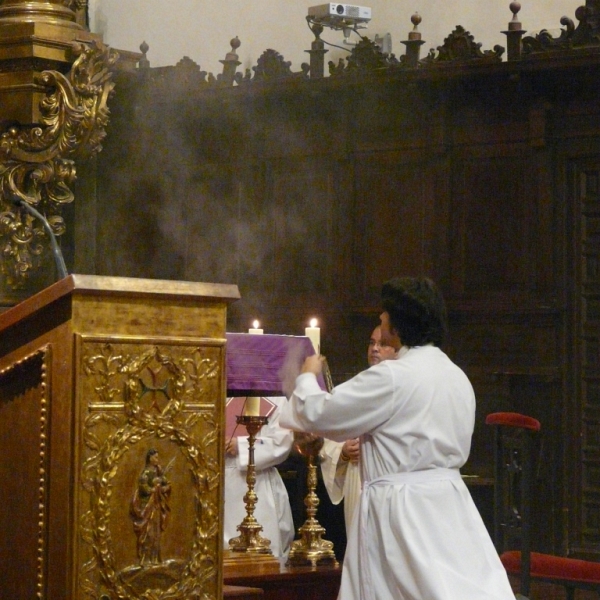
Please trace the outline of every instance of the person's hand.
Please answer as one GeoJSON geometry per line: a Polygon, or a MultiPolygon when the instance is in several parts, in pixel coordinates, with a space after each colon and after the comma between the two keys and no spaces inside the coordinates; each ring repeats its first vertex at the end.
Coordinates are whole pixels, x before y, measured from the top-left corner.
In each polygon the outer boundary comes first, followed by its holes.
{"type": "Polygon", "coordinates": [[[324,358],[319,355],[315,354],[307,357],[304,362],[301,371],[303,373],[307,373],[309,372],[315,375],[319,375],[322,371],[324,358]]]}
{"type": "Polygon", "coordinates": [[[238,448],[238,442],[237,437],[233,437],[226,443],[225,452],[227,456],[237,457],[239,451],[238,448]]]}
{"type": "Polygon", "coordinates": [[[342,460],[357,463],[360,457],[360,442],[358,438],[354,439],[348,440],[343,444],[341,452],[341,456],[342,460]]]}

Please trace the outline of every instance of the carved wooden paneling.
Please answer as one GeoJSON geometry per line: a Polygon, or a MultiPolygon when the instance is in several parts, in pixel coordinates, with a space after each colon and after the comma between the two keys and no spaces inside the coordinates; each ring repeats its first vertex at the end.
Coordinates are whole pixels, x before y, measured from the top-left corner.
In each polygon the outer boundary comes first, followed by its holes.
{"type": "Polygon", "coordinates": [[[333,188],[333,178],[331,172],[312,170],[291,170],[274,167],[270,169],[268,185],[270,200],[267,230],[273,241],[272,255],[267,257],[262,266],[273,278],[271,288],[276,289],[286,289],[288,301],[299,295],[329,293],[333,284],[331,264],[333,257],[329,251],[329,246],[326,240],[332,240],[333,216],[332,212],[333,188]]]}
{"type": "Polygon", "coordinates": [[[534,241],[537,236],[534,205],[532,211],[532,186],[530,182],[531,172],[523,154],[517,151],[508,155],[486,156],[474,156],[470,158],[458,158],[454,164],[452,202],[453,237],[452,252],[454,293],[460,296],[468,296],[483,292],[494,294],[522,294],[528,290],[535,274],[532,270],[533,265],[534,241]]]}
{"type": "Polygon", "coordinates": [[[286,93],[280,93],[274,89],[272,93],[254,98],[252,103],[242,109],[247,119],[255,123],[250,140],[254,153],[254,158],[260,157],[267,160],[285,157],[295,157],[338,154],[343,153],[348,143],[347,137],[352,130],[347,127],[354,114],[353,97],[342,94],[335,94],[319,91],[310,94],[311,101],[307,103],[305,93],[299,93],[297,88],[286,93]]]}
{"type": "Polygon", "coordinates": [[[582,455],[581,472],[581,543],[584,547],[600,549],[600,357],[598,353],[600,348],[600,273],[599,269],[600,255],[600,158],[595,160],[578,161],[574,166],[574,198],[576,229],[579,234],[575,240],[577,261],[581,267],[577,270],[578,282],[575,287],[576,312],[579,316],[579,323],[574,323],[576,335],[575,364],[580,364],[581,416],[581,451],[582,455]]]}
{"type": "Polygon", "coordinates": [[[4,455],[13,457],[13,464],[6,461],[0,462],[0,476],[3,482],[2,507],[0,518],[3,541],[0,545],[0,579],[2,583],[2,594],[9,598],[44,598],[47,592],[47,567],[48,477],[50,413],[49,406],[51,387],[49,372],[52,353],[49,345],[0,371],[0,429],[1,449],[4,455]],[[25,573],[36,574],[32,577],[17,579],[14,573],[25,573]]]}
{"type": "Polygon", "coordinates": [[[220,472],[219,456],[221,445],[219,430],[223,413],[220,365],[223,359],[224,345],[206,340],[185,340],[180,345],[158,339],[101,337],[78,336],[78,352],[81,384],[78,391],[80,454],[76,515],[80,536],[76,548],[78,589],[81,598],[103,596],[140,598],[152,587],[157,598],[183,598],[203,593],[215,598],[220,545],[218,519],[221,513],[220,472]],[[141,473],[152,466],[148,459],[150,451],[156,450],[165,492],[161,497],[146,492],[141,473]],[[153,530],[159,518],[160,534],[153,530]],[[146,501],[152,510],[144,509],[146,501]]]}
{"type": "Polygon", "coordinates": [[[543,373],[556,368],[559,363],[561,349],[556,335],[559,321],[557,316],[554,312],[522,313],[516,310],[502,312],[481,308],[468,312],[450,310],[451,332],[449,341],[453,352],[465,366],[479,368],[493,367],[496,371],[543,373]]]}
{"type": "Polygon", "coordinates": [[[322,342],[337,383],[365,366],[366,340],[378,317],[381,282],[398,274],[428,274],[439,282],[451,313],[448,352],[473,381],[479,401],[471,465],[477,473],[488,473],[493,458],[482,422],[486,412],[503,408],[534,412],[541,422],[548,469],[540,476],[538,492],[551,498],[537,516],[549,523],[539,540],[547,550],[598,544],[596,466],[599,459],[600,384],[600,213],[595,207],[598,145],[598,58],[595,50],[554,60],[545,51],[530,52],[520,60],[501,61],[497,54],[476,57],[453,54],[467,38],[458,28],[436,59],[435,52],[416,68],[370,53],[377,63],[358,60],[358,47],[347,67],[333,68],[331,77],[315,79],[294,72],[271,51],[262,57],[255,77],[237,78],[233,87],[212,83],[193,84],[190,68],[146,69],[132,75],[114,106],[109,137],[100,158],[96,216],[97,268],[104,273],[238,283],[243,298],[229,312],[228,329],[242,332],[257,317],[268,332],[299,334],[313,314],[321,319],[322,342]],[[567,511],[571,511],[572,540],[563,527],[567,511]],[[264,70],[268,58],[277,68],[264,70]],[[574,493],[562,492],[568,482],[574,493]],[[586,521],[586,535],[577,530],[586,521]]]}
{"type": "Polygon", "coordinates": [[[406,162],[397,154],[387,155],[383,153],[376,158],[368,157],[357,160],[356,173],[356,205],[354,219],[354,232],[357,268],[354,274],[358,296],[366,300],[365,305],[376,309],[379,305],[379,296],[382,283],[392,277],[414,274],[431,274],[432,252],[436,241],[433,236],[434,218],[433,178],[427,170],[427,162],[406,162]]]}
{"type": "Polygon", "coordinates": [[[360,152],[373,152],[382,153],[400,148],[410,151],[416,149],[423,149],[431,144],[429,132],[437,123],[436,112],[444,112],[443,103],[435,100],[428,87],[420,87],[407,85],[403,82],[390,82],[386,85],[361,86],[345,98],[348,105],[350,142],[360,152]]]}
{"type": "Polygon", "coordinates": [[[180,182],[183,192],[181,213],[174,202],[175,213],[169,218],[168,211],[169,201],[163,213],[168,219],[169,238],[173,240],[179,250],[184,279],[217,282],[237,281],[241,272],[253,272],[257,258],[257,247],[253,240],[261,229],[262,221],[259,215],[250,210],[245,212],[245,218],[241,219],[240,204],[247,200],[244,183],[227,169],[197,169],[186,182],[180,182]]]}

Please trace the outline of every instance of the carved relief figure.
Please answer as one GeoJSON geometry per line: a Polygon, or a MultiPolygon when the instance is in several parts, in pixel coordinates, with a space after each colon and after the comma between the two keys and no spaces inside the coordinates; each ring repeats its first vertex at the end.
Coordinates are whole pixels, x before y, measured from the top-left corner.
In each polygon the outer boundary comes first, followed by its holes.
{"type": "Polygon", "coordinates": [[[137,537],[137,553],[141,565],[158,564],[162,562],[161,551],[161,535],[166,528],[169,520],[170,510],[169,501],[171,493],[171,486],[166,476],[172,462],[163,470],[159,463],[159,455],[157,450],[151,448],[146,455],[146,464],[139,477],[138,484],[131,501],[130,512],[133,522],[134,531],[137,537]]]}

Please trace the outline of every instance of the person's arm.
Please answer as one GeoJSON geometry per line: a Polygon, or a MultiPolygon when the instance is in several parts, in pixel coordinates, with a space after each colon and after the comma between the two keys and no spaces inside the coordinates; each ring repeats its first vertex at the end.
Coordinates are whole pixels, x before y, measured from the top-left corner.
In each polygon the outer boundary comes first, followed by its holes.
{"type": "MultiPolygon", "coordinates": [[[[291,430],[281,427],[279,423],[281,411],[280,405],[287,400],[284,398],[271,398],[270,400],[278,405],[269,417],[269,421],[260,431],[255,442],[254,449],[254,460],[256,469],[259,470],[265,469],[279,464],[287,458],[291,450],[293,443],[293,433],[291,430]]],[[[248,452],[249,446],[247,437],[237,437],[238,445],[237,464],[240,469],[247,469],[248,461],[249,456],[248,452]]]]}
{"type": "Polygon", "coordinates": [[[304,371],[296,380],[296,387],[290,399],[282,408],[281,424],[293,430],[309,432],[339,441],[344,441],[373,431],[390,417],[393,406],[394,374],[386,360],[361,373],[347,382],[337,386],[331,394],[324,391],[319,387],[314,371],[304,371]]]}

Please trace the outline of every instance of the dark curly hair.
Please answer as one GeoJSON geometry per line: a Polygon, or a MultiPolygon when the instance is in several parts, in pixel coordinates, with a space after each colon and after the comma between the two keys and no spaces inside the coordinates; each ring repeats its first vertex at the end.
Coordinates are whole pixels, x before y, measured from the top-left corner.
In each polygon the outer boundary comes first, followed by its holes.
{"type": "Polygon", "coordinates": [[[381,296],[383,310],[388,313],[391,325],[398,334],[403,345],[411,347],[432,343],[436,346],[441,346],[447,332],[446,311],[442,295],[432,280],[427,278],[398,277],[390,280],[383,284],[381,296]]]}

